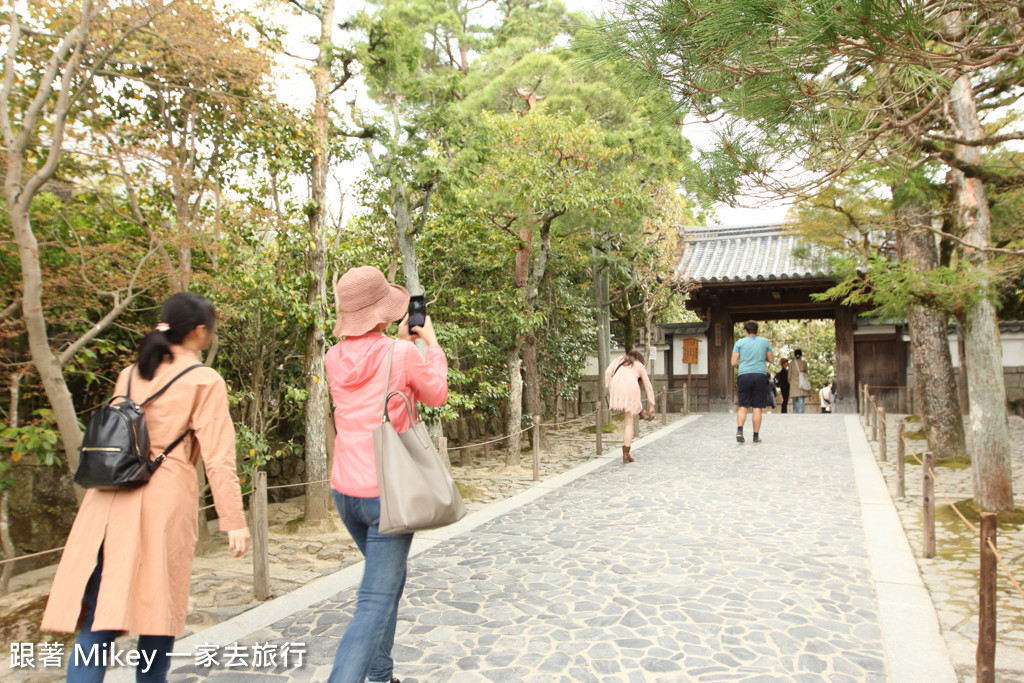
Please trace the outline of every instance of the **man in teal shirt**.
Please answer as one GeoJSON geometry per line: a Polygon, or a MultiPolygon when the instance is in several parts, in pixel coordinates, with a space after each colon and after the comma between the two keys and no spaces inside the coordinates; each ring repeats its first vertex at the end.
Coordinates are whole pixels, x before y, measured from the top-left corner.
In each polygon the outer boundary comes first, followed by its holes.
{"type": "Polygon", "coordinates": [[[768,406],[769,378],[766,365],[775,361],[769,340],[756,336],[759,328],[757,321],[748,321],[743,325],[747,336],[737,341],[733,349],[731,362],[732,366],[738,369],[737,389],[738,399],[736,440],[740,443],[745,443],[743,429],[748,408],[752,410],[753,443],[760,443],[759,431],[762,418],[762,409],[768,406]]]}

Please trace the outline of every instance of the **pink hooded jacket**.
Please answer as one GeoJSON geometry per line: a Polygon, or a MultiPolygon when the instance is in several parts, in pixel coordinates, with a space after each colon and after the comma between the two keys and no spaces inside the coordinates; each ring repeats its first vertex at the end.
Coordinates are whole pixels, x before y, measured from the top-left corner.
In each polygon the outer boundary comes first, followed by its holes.
{"type": "MultiPolygon", "coordinates": [[[[415,408],[415,400],[433,407],[443,405],[447,399],[448,391],[447,377],[448,363],[443,351],[439,345],[428,346],[424,357],[411,341],[393,339],[379,332],[372,332],[355,337],[346,337],[328,350],[325,362],[330,391],[336,406],[334,416],[336,432],[331,480],[332,488],[342,494],[364,498],[379,496],[375,465],[372,432],[381,424],[385,394],[385,375],[389,351],[394,347],[390,378],[387,384],[388,391],[400,391],[409,397],[415,408]]],[[[410,423],[404,403],[397,396],[389,402],[389,416],[398,433],[408,430],[410,423]]]]}

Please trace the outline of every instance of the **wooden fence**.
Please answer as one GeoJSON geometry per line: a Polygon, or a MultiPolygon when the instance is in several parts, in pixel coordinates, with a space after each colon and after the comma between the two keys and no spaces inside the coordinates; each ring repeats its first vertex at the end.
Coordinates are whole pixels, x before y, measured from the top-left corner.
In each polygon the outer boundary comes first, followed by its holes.
{"type": "MultiPolygon", "coordinates": [[[[927,451],[920,456],[914,452],[906,438],[904,422],[897,423],[896,442],[897,497],[905,498],[905,461],[908,454],[922,466],[921,498],[923,534],[921,556],[929,559],[936,555],[935,499],[936,485],[951,508],[979,539],[979,594],[978,617],[979,629],[976,653],[976,675],[979,682],[995,681],[995,663],[997,608],[997,589],[998,567],[1002,568],[1008,579],[1024,599],[1024,589],[997,550],[996,536],[998,516],[994,513],[982,512],[979,527],[969,521],[956,506],[935,474],[933,454],[927,451]]],[[[877,442],[880,460],[887,460],[887,422],[884,407],[879,407],[867,384],[859,388],[860,413],[870,440],[877,442]]]]}

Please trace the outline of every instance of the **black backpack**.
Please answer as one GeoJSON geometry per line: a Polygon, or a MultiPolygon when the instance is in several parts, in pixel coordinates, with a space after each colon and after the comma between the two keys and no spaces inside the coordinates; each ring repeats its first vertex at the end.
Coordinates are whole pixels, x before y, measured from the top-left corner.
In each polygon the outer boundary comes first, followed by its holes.
{"type": "Polygon", "coordinates": [[[195,364],[182,371],[159,390],[140,404],[136,404],[130,397],[131,385],[131,372],[128,378],[126,396],[115,396],[98,408],[89,421],[80,448],[80,461],[73,480],[82,487],[109,490],[131,489],[144,485],[166,457],[192,430],[188,430],[171,443],[156,459],[150,460],[150,442],[143,408],[162,394],[178,379],[195,368],[205,367],[201,364],[195,364]]]}

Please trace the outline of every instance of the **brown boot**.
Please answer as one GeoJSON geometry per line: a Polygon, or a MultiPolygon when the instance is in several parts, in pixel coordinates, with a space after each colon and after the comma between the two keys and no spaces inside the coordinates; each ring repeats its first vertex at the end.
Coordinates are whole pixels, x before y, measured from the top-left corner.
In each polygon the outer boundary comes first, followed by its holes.
{"type": "Polygon", "coordinates": [[[623,463],[627,463],[634,462],[634,459],[629,455],[631,446],[622,446],[623,457],[623,463]]]}

